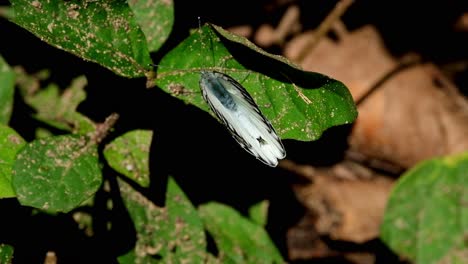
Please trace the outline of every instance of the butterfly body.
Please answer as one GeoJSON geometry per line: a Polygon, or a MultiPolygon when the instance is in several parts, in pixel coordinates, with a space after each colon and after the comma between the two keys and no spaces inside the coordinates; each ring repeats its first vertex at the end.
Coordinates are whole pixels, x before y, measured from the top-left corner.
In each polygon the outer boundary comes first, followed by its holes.
{"type": "Polygon", "coordinates": [[[228,75],[215,71],[201,71],[200,85],[203,97],[212,110],[221,121],[229,130],[234,139],[247,151],[261,161],[266,164],[273,167],[277,166],[278,160],[285,157],[286,153],[281,141],[271,124],[263,115],[253,99],[242,85],[228,75]]]}

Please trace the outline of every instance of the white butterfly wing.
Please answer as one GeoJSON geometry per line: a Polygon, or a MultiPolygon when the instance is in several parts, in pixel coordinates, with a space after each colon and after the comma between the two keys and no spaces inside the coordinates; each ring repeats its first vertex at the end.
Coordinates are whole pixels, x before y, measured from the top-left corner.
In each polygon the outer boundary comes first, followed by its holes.
{"type": "Polygon", "coordinates": [[[237,81],[227,75],[214,71],[203,71],[200,81],[201,90],[204,98],[208,103],[213,111],[229,130],[238,143],[247,151],[264,163],[273,167],[277,166],[278,160],[285,157],[286,153],[281,141],[269,121],[262,114],[250,95],[247,92],[237,81]]]}

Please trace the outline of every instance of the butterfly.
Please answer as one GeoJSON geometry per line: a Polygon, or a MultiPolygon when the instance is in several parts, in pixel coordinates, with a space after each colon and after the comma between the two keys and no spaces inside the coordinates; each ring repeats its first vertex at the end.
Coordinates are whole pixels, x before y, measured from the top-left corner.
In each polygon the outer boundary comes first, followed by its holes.
{"type": "Polygon", "coordinates": [[[221,72],[205,70],[201,72],[199,83],[203,97],[217,117],[226,126],[233,137],[245,150],[267,165],[272,167],[276,167],[279,159],[283,159],[287,154],[282,143],[268,119],[263,115],[251,96],[241,84],[231,77],[221,72]]]}

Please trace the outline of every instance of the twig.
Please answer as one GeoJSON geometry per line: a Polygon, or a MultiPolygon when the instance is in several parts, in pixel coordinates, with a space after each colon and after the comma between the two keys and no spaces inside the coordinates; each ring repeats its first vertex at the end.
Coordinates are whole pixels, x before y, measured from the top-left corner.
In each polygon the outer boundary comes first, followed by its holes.
{"type": "Polygon", "coordinates": [[[113,127],[120,116],[116,113],[112,113],[111,115],[107,117],[103,123],[99,124],[96,125],[96,129],[91,136],[91,138],[90,142],[94,142],[95,144],[99,144],[107,135],[113,127]]]}
{"type": "Polygon", "coordinates": [[[290,31],[294,31],[294,25],[299,23],[298,22],[300,13],[299,7],[295,5],[293,5],[288,8],[286,12],[283,16],[279,24],[274,33],[274,43],[279,45],[282,46],[285,42],[286,36],[292,32],[290,31]]]}
{"type": "Polygon", "coordinates": [[[356,106],[358,106],[362,104],[367,98],[376,91],[387,81],[398,73],[410,67],[421,63],[421,59],[418,55],[414,54],[408,54],[402,58],[397,66],[386,73],[373,85],[359,98],[358,97],[355,101],[356,106]]]}
{"type": "Polygon", "coordinates": [[[313,35],[308,41],[303,49],[302,49],[297,57],[297,61],[301,64],[305,58],[308,52],[314,48],[322,37],[328,32],[333,25],[344,13],[353,2],[353,0],[342,0],[337,3],[335,7],[328,15],[319,26],[313,35]]]}

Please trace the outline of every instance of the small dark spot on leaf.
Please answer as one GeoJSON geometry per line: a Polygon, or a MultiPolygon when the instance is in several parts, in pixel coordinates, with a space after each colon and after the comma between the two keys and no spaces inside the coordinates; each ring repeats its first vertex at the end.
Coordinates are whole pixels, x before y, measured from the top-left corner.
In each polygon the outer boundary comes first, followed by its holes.
{"type": "Polygon", "coordinates": [[[177,246],[172,246],[174,247],[170,248],[170,250],[173,254],[174,253],[177,251],[177,246]]]}
{"type": "Polygon", "coordinates": [[[153,255],[152,258],[158,260],[162,260],[162,256],[159,254],[155,254],[157,255],[153,255]]]}
{"type": "Polygon", "coordinates": [[[186,89],[183,85],[171,83],[172,84],[169,84],[168,88],[171,93],[176,96],[185,95],[187,95],[191,93],[191,92],[186,89]]]}

